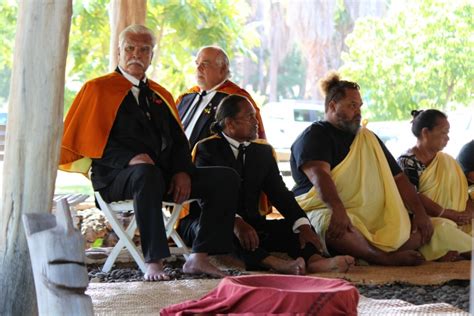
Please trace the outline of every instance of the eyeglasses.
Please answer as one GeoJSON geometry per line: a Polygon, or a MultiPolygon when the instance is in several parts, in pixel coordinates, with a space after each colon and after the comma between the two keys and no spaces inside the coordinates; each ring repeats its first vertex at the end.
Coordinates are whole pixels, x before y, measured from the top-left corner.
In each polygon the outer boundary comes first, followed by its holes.
{"type": "Polygon", "coordinates": [[[136,46],[128,44],[124,47],[124,51],[128,53],[132,53],[136,50],[134,49],[138,49],[138,52],[141,54],[147,55],[151,53],[152,49],[152,48],[150,45],[136,46]]]}

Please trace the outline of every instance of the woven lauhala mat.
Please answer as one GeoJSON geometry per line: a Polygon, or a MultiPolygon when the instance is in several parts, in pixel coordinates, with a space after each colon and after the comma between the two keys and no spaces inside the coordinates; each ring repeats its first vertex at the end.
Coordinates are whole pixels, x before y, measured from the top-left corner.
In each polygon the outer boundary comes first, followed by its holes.
{"type": "Polygon", "coordinates": [[[160,309],[170,305],[193,299],[199,299],[216,287],[221,279],[204,279],[200,280],[185,280],[162,282],[126,282],[116,283],[90,283],[86,294],[92,298],[95,315],[159,315],[160,309]]]}
{"type": "MultiPolygon", "coordinates": [[[[86,293],[92,297],[95,315],[158,315],[161,308],[191,299],[198,299],[206,294],[216,286],[220,280],[186,280],[154,283],[146,282],[114,283],[91,283],[86,293]]],[[[443,303],[437,304],[414,305],[400,300],[378,300],[367,298],[361,296],[358,307],[358,315],[464,315],[469,314],[448,304],[443,303]]]]}
{"type": "Polygon", "coordinates": [[[315,274],[315,276],[345,279],[356,284],[387,284],[397,282],[418,285],[436,285],[444,283],[451,280],[470,280],[471,261],[466,260],[455,262],[426,262],[419,266],[411,267],[396,267],[374,266],[356,266],[346,273],[338,273],[336,272],[315,274]]]}

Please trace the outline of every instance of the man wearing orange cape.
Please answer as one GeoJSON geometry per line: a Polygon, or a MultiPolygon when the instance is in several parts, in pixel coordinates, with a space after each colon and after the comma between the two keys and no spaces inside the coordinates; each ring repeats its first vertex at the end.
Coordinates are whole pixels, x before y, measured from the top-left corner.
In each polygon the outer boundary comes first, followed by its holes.
{"type": "Polygon", "coordinates": [[[198,223],[199,228],[194,239],[193,250],[182,269],[187,273],[204,273],[224,277],[224,273],[208,261],[208,253],[226,253],[232,250],[233,227],[239,182],[237,174],[229,168],[195,168],[191,160],[189,144],[183,132],[173,98],[169,92],[145,76],[145,72],[151,61],[156,40],[152,31],[141,25],[133,25],[126,28],[119,36],[119,64],[115,72],[87,82],[76,97],[65,120],[59,169],[86,174],[90,171],[94,190],[99,192],[106,202],[133,199],[144,257],[147,264],[145,279],[151,281],[168,280],[169,276],[163,271],[163,259],[170,255],[161,211],[162,201],[166,197],[180,203],[190,198],[199,198],[202,211],[198,223]]]}
{"type": "Polygon", "coordinates": [[[184,129],[192,147],[200,140],[211,136],[210,127],[211,123],[214,122],[215,113],[218,105],[223,98],[228,95],[238,95],[247,98],[255,109],[258,122],[259,122],[259,131],[258,138],[262,139],[266,138],[264,129],[258,106],[247,91],[241,88],[230,80],[229,59],[222,48],[215,46],[208,46],[200,49],[196,61],[196,77],[198,85],[191,88],[177,99],[177,105],[180,117],[183,123],[184,129]]]}

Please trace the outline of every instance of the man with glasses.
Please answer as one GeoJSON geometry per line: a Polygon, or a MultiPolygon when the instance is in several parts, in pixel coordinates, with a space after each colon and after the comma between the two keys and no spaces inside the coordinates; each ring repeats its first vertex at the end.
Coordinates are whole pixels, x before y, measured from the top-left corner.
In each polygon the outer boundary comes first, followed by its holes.
{"type": "Polygon", "coordinates": [[[76,97],[66,117],[60,159],[60,168],[67,171],[87,173],[91,167],[91,179],[95,191],[99,191],[106,202],[133,199],[143,252],[147,268],[145,279],[151,281],[170,280],[163,268],[163,259],[170,255],[161,210],[165,196],[178,204],[190,198],[199,198],[202,211],[197,223],[199,229],[191,254],[182,269],[186,273],[205,273],[220,277],[226,275],[208,261],[208,254],[227,253],[232,249],[232,232],[239,180],[235,172],[228,168],[195,168],[191,160],[189,144],[179,122],[179,118],[172,95],[158,84],[146,77],[145,73],[152,60],[155,37],[152,31],[141,25],[133,25],[126,28],[119,36],[119,64],[114,72],[87,82],[76,97]]]}
{"type": "Polygon", "coordinates": [[[205,138],[211,135],[210,126],[214,119],[217,106],[224,97],[231,94],[240,95],[247,98],[256,110],[256,114],[259,124],[259,129],[258,138],[265,138],[265,134],[258,107],[248,92],[238,86],[230,80],[229,58],[221,47],[213,46],[206,46],[199,50],[196,60],[196,77],[198,85],[190,89],[178,98],[177,105],[180,117],[183,123],[184,129],[192,147],[200,140],[205,138]]]}
{"type": "MultiPolygon", "coordinates": [[[[340,256],[332,258],[321,257],[322,250],[321,243],[304,212],[297,203],[292,192],[287,189],[281,177],[272,147],[262,140],[256,140],[258,129],[258,122],[255,109],[247,99],[241,96],[233,95],[224,98],[217,109],[215,120],[211,128],[217,134],[201,141],[195,147],[195,162],[197,166],[226,166],[235,169],[240,175],[242,184],[240,188],[239,199],[234,227],[236,253],[245,262],[247,269],[266,268],[282,273],[299,275],[327,271],[336,271],[345,272],[355,263],[351,256],[340,256]],[[284,219],[267,220],[265,211],[260,202],[261,193],[266,194],[270,202],[280,211],[284,219]],[[270,251],[286,252],[294,259],[286,260],[270,254],[270,251]]],[[[182,220],[179,227],[181,234],[188,240],[192,238],[194,218],[190,217],[182,220]]]]}

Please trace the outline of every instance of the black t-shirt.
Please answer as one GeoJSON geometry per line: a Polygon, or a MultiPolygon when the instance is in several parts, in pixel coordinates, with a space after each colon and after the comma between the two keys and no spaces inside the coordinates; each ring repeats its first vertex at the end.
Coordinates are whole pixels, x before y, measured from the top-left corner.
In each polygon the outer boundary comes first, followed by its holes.
{"type": "Polygon", "coordinates": [[[473,140],[463,146],[457,158],[457,160],[461,166],[465,174],[470,173],[468,172],[474,171],[474,140],[473,140]]]}
{"type": "MultiPolygon", "coordinates": [[[[312,184],[300,168],[305,163],[309,161],[324,161],[330,164],[331,170],[339,164],[348,154],[355,135],[349,132],[341,130],[335,127],[327,121],[318,121],[313,123],[300,134],[292,145],[291,150],[290,164],[293,178],[296,184],[292,191],[297,195],[302,194],[310,190],[312,184]]],[[[387,160],[393,175],[399,174],[401,170],[394,158],[382,142],[377,137],[387,160]]]]}

